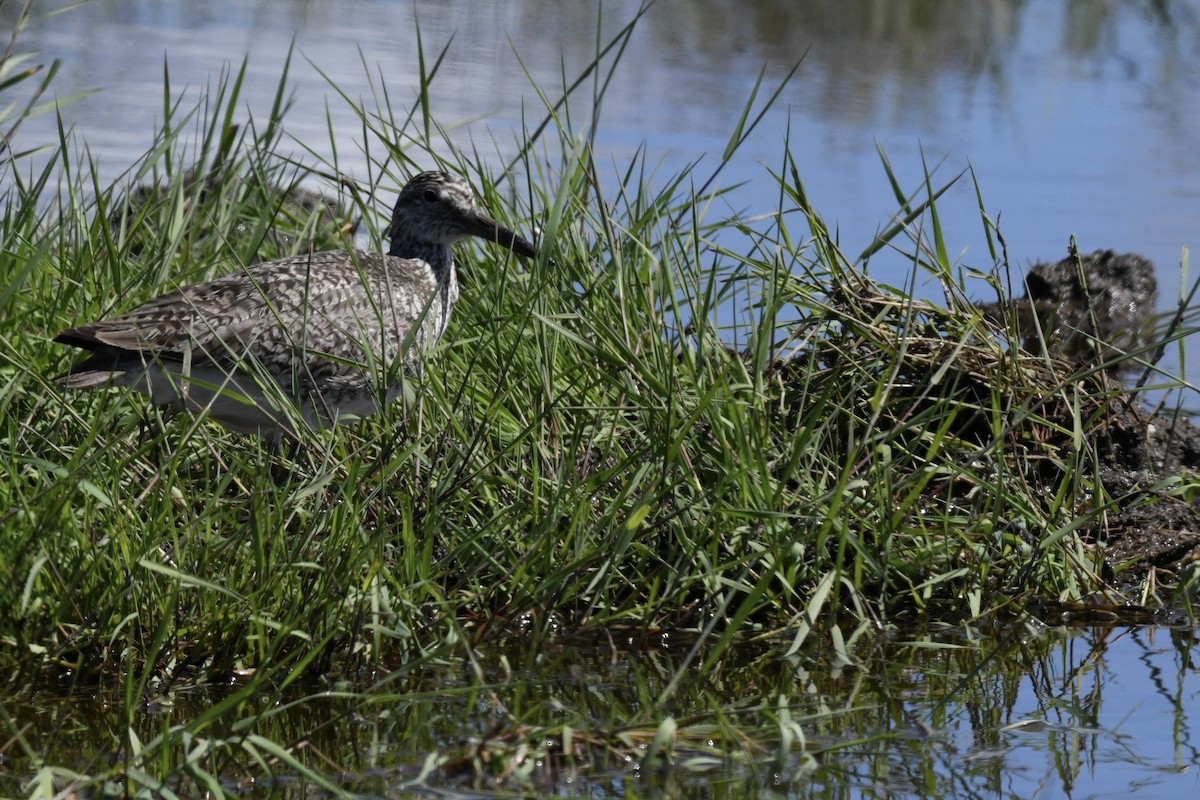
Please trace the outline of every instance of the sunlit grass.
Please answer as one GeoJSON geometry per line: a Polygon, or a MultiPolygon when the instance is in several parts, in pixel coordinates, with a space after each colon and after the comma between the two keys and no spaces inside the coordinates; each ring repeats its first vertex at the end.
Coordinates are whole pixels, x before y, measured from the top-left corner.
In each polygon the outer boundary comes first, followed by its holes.
{"type": "MultiPolygon", "coordinates": [[[[944,305],[874,284],[839,247],[808,200],[789,145],[762,181],[777,202],[745,219],[713,217],[723,190],[718,173],[777,95],[758,86],[715,168],[658,176],[640,156],[611,175],[593,160],[588,131],[573,129],[568,103],[549,101],[515,161],[455,148],[433,120],[424,91],[411,108],[395,107],[384,86],[371,85],[374,106],[356,107],[368,136],[369,180],[346,181],[336,162],[305,169],[273,156],[284,136],[286,72],[268,120],[237,118],[243,71],[231,69],[196,108],[180,107],[164,74],[164,122],[153,147],[116,187],[101,185],[81,143],[65,135],[38,172],[22,151],[3,152],[0,262],[9,281],[0,298],[0,558],[10,571],[0,606],[0,666],[13,693],[54,681],[74,692],[98,686],[124,703],[124,727],[86,768],[44,762],[26,729],[6,715],[8,747],[28,764],[12,776],[28,795],[45,786],[120,784],[124,792],[231,791],[217,775],[291,773],[322,783],[329,768],[275,725],[278,702],[315,703],[323,685],[347,688],[346,703],[369,708],[387,686],[434,664],[461,664],[467,692],[487,693],[476,647],[516,632],[535,650],[578,631],[687,634],[688,654],[639,704],[647,713],[589,726],[589,742],[654,759],[684,743],[705,757],[744,739],[746,758],[781,761],[805,747],[785,704],[746,727],[723,703],[677,726],[668,709],[691,675],[716,670],[735,643],[757,636],[792,657],[853,664],[855,645],[872,630],[928,612],[975,620],[1025,597],[1079,600],[1104,587],[1094,546],[1079,534],[1103,511],[1090,430],[1110,400],[1093,382],[1005,346],[966,298],[959,269],[947,259],[936,208],[947,184],[931,177],[906,193],[897,186],[897,213],[862,257],[888,252],[944,286],[944,305]],[[448,339],[429,358],[420,397],[361,423],[310,436],[288,455],[194,417],[165,415],[121,391],[65,396],[49,382],[75,355],[49,341],[60,330],[262,258],[351,245],[356,219],[377,248],[383,211],[410,172],[437,164],[468,175],[499,220],[538,237],[541,255],[527,265],[489,247],[460,250],[462,295],[448,339]],[[234,688],[204,711],[136,734],[138,710],[196,685],[234,680],[234,688]],[[295,204],[287,187],[317,182],[334,204],[295,204]]],[[[520,747],[564,729],[513,715],[488,742],[495,762],[516,766],[520,747]]],[[[607,75],[626,29],[587,71],[607,75]]],[[[442,766],[489,771],[463,754],[440,754],[442,766]]],[[[425,59],[427,86],[443,54],[425,59]]]]}

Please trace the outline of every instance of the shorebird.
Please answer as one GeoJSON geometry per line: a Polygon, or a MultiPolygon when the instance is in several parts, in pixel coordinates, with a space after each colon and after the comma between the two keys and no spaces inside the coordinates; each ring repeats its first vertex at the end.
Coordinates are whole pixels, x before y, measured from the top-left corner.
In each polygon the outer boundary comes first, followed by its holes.
{"type": "Polygon", "coordinates": [[[148,395],[153,403],[205,414],[234,431],[263,435],[278,441],[283,434],[296,438],[301,428],[324,428],[346,417],[371,415],[403,394],[403,380],[417,374],[422,351],[441,340],[460,292],[451,245],[469,236],[480,236],[529,259],[536,256],[534,245],[476,208],[472,189],[464,179],[444,172],[424,172],[411,179],[399,194],[388,230],[391,245],[387,254],[360,250],[324,252],[260,263],[233,274],[160,296],[118,317],[90,323],[61,332],[54,341],[89,350],[93,355],[54,380],[70,390],[126,386],[148,395]]]}

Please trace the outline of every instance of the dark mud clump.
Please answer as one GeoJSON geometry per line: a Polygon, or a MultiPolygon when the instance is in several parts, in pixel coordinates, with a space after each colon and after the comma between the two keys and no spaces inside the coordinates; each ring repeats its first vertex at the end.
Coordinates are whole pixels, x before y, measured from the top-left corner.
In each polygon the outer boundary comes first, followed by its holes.
{"type": "Polygon", "coordinates": [[[1192,494],[1177,492],[1181,487],[1170,479],[1200,470],[1200,430],[1187,419],[1148,414],[1137,409],[1116,408],[1095,435],[1102,461],[1101,480],[1105,493],[1113,500],[1113,510],[1103,517],[1103,525],[1091,533],[1105,547],[1105,561],[1117,571],[1119,584],[1143,580],[1151,571],[1164,572],[1169,581],[1200,558],[1200,484],[1192,494]]]}
{"type": "Polygon", "coordinates": [[[1157,285],[1152,262],[1137,254],[1117,254],[1111,250],[1099,250],[1087,255],[1072,252],[1065,258],[1055,263],[1038,263],[1030,268],[1025,278],[1025,297],[980,306],[990,320],[1002,326],[1013,322],[1026,350],[1035,354],[1046,350],[1049,354],[1079,364],[1096,364],[1111,368],[1121,366],[1124,359],[1143,344],[1145,330],[1155,311],[1157,300],[1157,285]]]}

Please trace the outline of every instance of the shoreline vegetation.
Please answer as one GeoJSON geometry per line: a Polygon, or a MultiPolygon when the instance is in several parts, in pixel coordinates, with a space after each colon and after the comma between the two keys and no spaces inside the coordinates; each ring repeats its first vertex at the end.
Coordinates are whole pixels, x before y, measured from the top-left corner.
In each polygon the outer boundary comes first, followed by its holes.
{"type": "MultiPolygon", "coordinates": [[[[517,641],[526,656],[578,637],[678,637],[689,654],[627,718],[500,716],[493,731],[457,752],[432,753],[420,781],[450,772],[508,779],[553,738],[655,764],[686,740],[761,742],[765,761],[804,750],[777,709],[735,727],[721,705],[690,728],[670,711],[691,674],[708,674],[748,646],[806,663],[850,665],[872,637],[925,620],[966,627],[1099,614],[1136,622],[1192,619],[1199,436],[1185,419],[1146,410],[1141,393],[1189,385],[1150,366],[1196,328],[1187,306],[1132,349],[1129,386],[1097,367],[1072,365],[1011,345],[1021,334],[992,324],[966,294],[965,275],[983,276],[1008,297],[1005,245],[976,183],[990,262],[967,267],[950,262],[936,208],[943,191],[972,173],[903,189],[883,156],[898,210],[860,254],[843,252],[808,199],[789,145],[762,177],[764,205],[745,218],[713,218],[723,167],[786,84],[756,86],[717,166],[661,177],[641,155],[615,176],[602,175],[569,88],[546,105],[515,160],[456,150],[434,124],[426,90],[406,109],[371,82],[374,107],[357,107],[372,169],[350,181],[334,162],[302,167],[283,157],[288,68],[266,119],[247,118],[239,101],[245,65],[220,76],[197,107],[180,107],[164,74],[165,119],[151,149],[116,185],[101,185],[79,133],[37,149],[20,138],[21,115],[40,111],[56,67],[19,72],[13,44],[0,61],[0,109],[18,92],[34,99],[1,117],[0,314],[0,560],[8,569],[0,609],[0,741],[7,742],[0,794],[235,794],[227,776],[292,775],[344,793],[303,745],[305,731],[272,726],[274,706],[335,703],[344,712],[434,691],[421,672],[458,664],[458,695],[504,695],[480,666],[480,647],[517,641]],[[188,415],[166,416],[129,391],[65,395],[50,383],[75,354],[49,340],[73,323],[125,310],[163,291],[292,253],[353,246],[354,229],[379,248],[388,205],[409,174],[436,167],[466,175],[504,225],[537,233],[541,258],[522,267],[475,246],[458,249],[462,293],[448,337],[428,359],[418,396],[368,420],[305,437],[277,486],[271,447],[188,415]],[[53,760],[47,737],[10,710],[48,686],[60,694],[110,692],[123,712],[105,753],[71,763],[53,760]],[[862,265],[885,257],[941,284],[944,304],[872,282],[862,265]],[[141,710],[216,684],[228,687],[194,713],[145,722],[141,710]],[[286,186],[319,186],[327,202],[290,202],[286,186]]],[[[636,20],[603,48],[577,81],[604,85],[636,20]]],[[[447,51],[425,57],[427,89],[447,51]]]]}

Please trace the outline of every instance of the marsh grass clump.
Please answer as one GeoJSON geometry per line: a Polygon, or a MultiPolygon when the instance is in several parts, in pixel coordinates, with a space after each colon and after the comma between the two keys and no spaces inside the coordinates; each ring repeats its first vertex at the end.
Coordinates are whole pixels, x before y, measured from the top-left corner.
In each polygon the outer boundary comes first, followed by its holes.
{"type": "MultiPolygon", "coordinates": [[[[255,247],[244,250],[246,261],[252,263],[325,250],[355,236],[360,223],[357,212],[336,197],[307,187],[300,182],[306,176],[301,171],[287,176],[287,164],[279,162],[268,165],[269,174],[254,172],[247,176],[239,174],[234,165],[218,164],[208,168],[198,165],[190,166],[176,185],[182,194],[173,197],[168,190],[170,183],[140,183],[126,194],[113,200],[115,207],[108,216],[116,243],[132,256],[139,255],[160,229],[170,226],[172,217],[179,213],[199,221],[199,227],[214,236],[221,225],[202,222],[207,218],[221,218],[222,210],[205,206],[209,198],[221,198],[224,203],[232,202],[235,209],[268,208],[274,211],[269,229],[259,232],[255,247]]],[[[233,221],[226,244],[238,251],[245,246],[245,239],[255,232],[255,214],[233,221]]]]}
{"type": "MultiPolygon", "coordinates": [[[[329,164],[326,169],[306,167],[276,153],[285,146],[280,118],[287,108],[282,82],[266,124],[235,124],[246,64],[236,72],[222,73],[208,99],[218,112],[198,122],[198,132],[187,127],[199,109],[167,120],[141,163],[132,166],[118,182],[95,197],[97,217],[107,215],[113,255],[136,262],[195,262],[197,254],[222,254],[229,260],[245,265],[281,258],[336,249],[353,240],[359,228],[365,200],[355,183],[329,164]]],[[[170,83],[164,83],[169,98],[170,83]]]]}
{"type": "MultiPolygon", "coordinates": [[[[64,397],[51,383],[68,356],[49,339],[76,322],[121,312],[169,288],[227,273],[283,247],[335,246],[351,232],[320,203],[288,229],[287,199],[263,202],[279,186],[286,72],[267,119],[234,119],[242,73],[218,79],[209,102],[187,111],[172,103],[153,146],[120,187],[102,186],[74,139],[62,138],[39,168],[10,148],[0,156],[0,271],[11,279],[0,297],[0,560],[10,571],[0,597],[0,669],[8,693],[29,692],[49,680],[72,691],[114,692],[116,744],[71,774],[39,771],[38,748],[19,724],[5,733],[25,751],[24,785],[92,787],[113,779],[127,792],[226,791],[217,776],[292,773],[339,793],[282,709],[323,707],[333,686],[347,716],[386,704],[407,721],[392,733],[427,729],[413,701],[450,686],[466,707],[462,730],[487,729],[477,750],[449,746],[429,763],[509,776],[530,745],[564,733],[543,699],[481,722],[469,711],[522,689],[487,674],[480,654],[489,643],[517,635],[532,659],[565,635],[687,637],[686,658],[648,682],[625,718],[561,712],[600,748],[668,753],[678,731],[662,718],[693,676],[715,674],[737,643],[753,638],[815,667],[848,667],[873,632],[922,615],[976,621],[1033,596],[1079,601],[1108,588],[1095,532],[1114,502],[1098,478],[1100,447],[1089,435],[1132,396],[1091,372],[1016,348],[966,297],[962,269],[948,262],[936,206],[947,186],[925,178],[859,258],[848,258],[810,204],[788,146],[780,174],[762,178],[778,201],[752,219],[712,219],[722,166],[656,178],[640,157],[611,178],[595,162],[591,145],[552,101],[512,162],[459,150],[432,125],[427,90],[406,110],[366,78],[376,106],[358,105],[370,175],[350,184],[336,162],[311,167],[329,192],[369,185],[389,198],[411,173],[436,167],[467,175],[505,226],[539,232],[539,257],[524,265],[463,248],[454,330],[427,359],[418,395],[362,422],[312,434],[286,453],[192,415],[166,415],[122,391],[64,397]],[[943,286],[944,305],[869,280],[861,264],[886,256],[943,286]],[[147,720],[140,709],[216,683],[230,688],[193,716],[147,720]],[[148,177],[153,188],[135,202],[115,198],[148,177]]],[[[765,710],[752,730],[737,729],[721,704],[703,732],[708,741],[778,740],[783,711],[765,710]]],[[[760,101],[756,87],[724,159],[743,142],[779,91],[760,101]]],[[[385,219],[362,190],[349,196],[375,248],[385,219]]],[[[587,71],[608,70],[627,27],[587,71]]],[[[1006,260],[995,246],[983,274],[1006,260]]],[[[981,210],[990,243],[997,231],[981,210]]]]}

